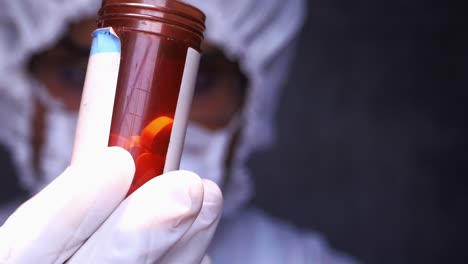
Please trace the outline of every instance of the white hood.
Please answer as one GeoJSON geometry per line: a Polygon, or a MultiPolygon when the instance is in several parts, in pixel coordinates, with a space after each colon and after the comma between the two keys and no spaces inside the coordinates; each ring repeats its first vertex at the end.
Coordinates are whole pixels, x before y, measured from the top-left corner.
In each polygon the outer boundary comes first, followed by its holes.
{"type": "MultiPolygon", "coordinates": [[[[186,0],[190,3],[203,10],[207,16],[206,39],[222,48],[229,58],[239,61],[241,68],[249,79],[249,87],[245,105],[240,118],[243,128],[232,169],[232,178],[224,189],[225,199],[232,202],[229,210],[234,211],[250,199],[252,192],[252,181],[245,164],[250,154],[254,151],[268,146],[273,143],[275,136],[274,116],[278,102],[280,89],[285,83],[293,51],[292,44],[305,19],[305,2],[301,0],[186,0]]],[[[25,63],[31,55],[53,44],[62,34],[70,22],[96,14],[101,1],[96,0],[39,1],[35,0],[5,0],[0,13],[2,23],[0,27],[0,98],[1,102],[0,120],[3,124],[0,130],[0,142],[4,144],[11,150],[20,174],[22,183],[33,191],[36,183],[31,166],[32,162],[31,133],[32,104],[35,97],[30,78],[25,72],[25,63]]]]}

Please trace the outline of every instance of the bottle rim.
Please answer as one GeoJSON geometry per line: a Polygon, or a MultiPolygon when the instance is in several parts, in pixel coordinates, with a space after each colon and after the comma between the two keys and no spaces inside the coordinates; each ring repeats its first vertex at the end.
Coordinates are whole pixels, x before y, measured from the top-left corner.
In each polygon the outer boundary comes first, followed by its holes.
{"type": "Polygon", "coordinates": [[[202,36],[205,29],[205,23],[206,16],[201,10],[187,3],[177,0],[103,0],[102,6],[99,13],[98,21],[119,17],[136,18],[147,20],[151,20],[174,25],[192,31],[198,35],[202,36]]]}

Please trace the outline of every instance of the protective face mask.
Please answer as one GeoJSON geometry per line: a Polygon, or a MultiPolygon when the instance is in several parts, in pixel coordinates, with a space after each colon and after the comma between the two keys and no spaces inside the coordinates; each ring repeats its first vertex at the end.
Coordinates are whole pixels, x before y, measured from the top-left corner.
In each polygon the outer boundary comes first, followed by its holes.
{"type": "Polygon", "coordinates": [[[74,136],[78,114],[54,109],[47,114],[46,119],[47,124],[46,127],[46,135],[44,144],[42,148],[40,166],[41,179],[43,179],[44,184],[48,184],[60,174],[69,166],[73,147],[74,136]]]}
{"type": "Polygon", "coordinates": [[[237,119],[235,117],[232,122],[225,128],[215,131],[211,131],[191,122],[189,123],[185,140],[184,149],[182,155],[180,169],[187,170],[197,173],[200,177],[211,180],[216,183],[221,187],[224,185],[224,177],[226,173],[225,162],[231,140],[238,123],[237,119]]]}
{"type": "Polygon", "coordinates": [[[41,89],[39,99],[47,108],[45,120],[45,136],[40,155],[39,172],[40,173],[39,178],[41,179],[37,187],[37,191],[41,189],[46,185],[52,181],[59,175],[69,166],[72,152],[78,112],[73,112],[67,111],[59,100],[48,94],[45,89],[41,89]]]}
{"type": "Polygon", "coordinates": [[[242,160],[234,159],[228,172],[225,164],[231,141],[236,130],[240,124],[240,120],[238,117],[233,119],[229,125],[225,128],[220,130],[212,131],[205,129],[193,123],[189,123],[185,140],[184,148],[181,161],[181,169],[193,171],[203,178],[211,180],[218,184],[222,188],[224,199],[224,204],[223,217],[230,217],[236,214],[248,201],[251,197],[253,192],[253,185],[249,171],[242,160]],[[229,173],[230,179],[226,181],[225,176],[229,173]]]}

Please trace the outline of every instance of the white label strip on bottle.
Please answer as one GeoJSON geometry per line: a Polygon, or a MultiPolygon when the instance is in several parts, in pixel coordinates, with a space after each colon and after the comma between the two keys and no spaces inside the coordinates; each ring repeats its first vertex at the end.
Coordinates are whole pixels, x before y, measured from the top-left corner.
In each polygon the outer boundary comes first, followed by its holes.
{"type": "Polygon", "coordinates": [[[176,109],[173,125],[164,168],[164,173],[179,169],[188,122],[193,94],[198,71],[201,54],[194,49],[190,48],[188,50],[178,99],[176,109]]]}
{"type": "Polygon", "coordinates": [[[71,162],[71,165],[86,159],[92,159],[95,155],[108,146],[108,142],[111,125],[120,62],[121,54],[121,48],[119,38],[111,28],[103,28],[96,30],[93,34],[93,38],[90,56],[88,64],[81,102],[71,162]]]}

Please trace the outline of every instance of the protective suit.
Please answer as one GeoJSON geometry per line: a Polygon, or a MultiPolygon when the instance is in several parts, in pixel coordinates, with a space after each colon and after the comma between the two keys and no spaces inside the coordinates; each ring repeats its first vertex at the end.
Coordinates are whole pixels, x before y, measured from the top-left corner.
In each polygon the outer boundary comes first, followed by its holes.
{"type": "MultiPolygon", "coordinates": [[[[190,123],[187,133],[181,168],[193,171],[203,177],[207,177],[223,187],[224,201],[223,217],[208,251],[214,263],[355,263],[352,259],[331,250],[319,235],[303,231],[271,218],[256,209],[246,209],[245,205],[251,198],[253,189],[251,176],[246,167],[246,161],[252,152],[269,146],[275,139],[273,121],[280,90],[286,80],[289,66],[294,50],[294,40],[305,19],[305,3],[301,0],[284,1],[280,0],[186,0],[204,11],[207,16],[205,40],[222,48],[227,57],[239,63],[248,80],[247,97],[242,110],[229,126],[218,131],[209,131],[190,123]],[[232,139],[233,130],[241,124],[242,129],[231,167],[223,168],[223,162],[228,146],[227,142],[232,139]],[[227,169],[232,177],[227,181],[223,177],[227,169]],[[198,149],[193,154],[187,149],[198,149]],[[195,146],[202,141],[204,146],[195,146]]],[[[94,15],[97,11],[100,1],[93,0],[51,1],[41,2],[34,0],[7,0],[1,11],[0,36],[4,36],[0,42],[0,98],[1,102],[0,121],[10,125],[0,127],[0,142],[10,149],[23,185],[33,192],[40,190],[68,166],[74,135],[66,132],[74,129],[75,113],[69,113],[35,81],[26,73],[25,64],[31,55],[53,44],[63,33],[69,23],[81,18],[94,15]],[[47,119],[46,142],[39,172],[44,177],[37,177],[33,169],[30,142],[32,133],[31,120],[33,113],[32,100],[40,100],[53,108],[47,119]]],[[[11,206],[3,211],[4,216],[9,214],[11,206]]]]}

